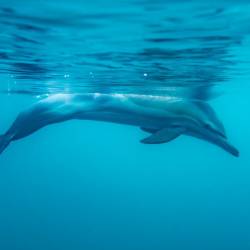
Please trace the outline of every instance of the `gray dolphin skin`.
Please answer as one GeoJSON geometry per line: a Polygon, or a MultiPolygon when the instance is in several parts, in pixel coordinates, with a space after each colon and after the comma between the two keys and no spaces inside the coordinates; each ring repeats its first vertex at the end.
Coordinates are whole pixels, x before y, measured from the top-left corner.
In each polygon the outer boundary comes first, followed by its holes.
{"type": "Polygon", "coordinates": [[[73,119],[103,121],[129,125],[139,127],[149,134],[146,138],[141,140],[142,143],[149,144],[157,144],[169,142],[181,135],[186,135],[195,137],[209,142],[215,144],[234,156],[238,157],[239,153],[237,149],[228,143],[224,128],[222,124],[218,119],[213,109],[207,102],[198,100],[191,100],[169,96],[157,96],[129,94],[108,94],[93,93],[89,94],[55,94],[39,101],[30,107],[27,111],[21,112],[12,125],[4,135],[0,136],[0,155],[12,141],[18,140],[31,134],[45,126],[73,119]]]}

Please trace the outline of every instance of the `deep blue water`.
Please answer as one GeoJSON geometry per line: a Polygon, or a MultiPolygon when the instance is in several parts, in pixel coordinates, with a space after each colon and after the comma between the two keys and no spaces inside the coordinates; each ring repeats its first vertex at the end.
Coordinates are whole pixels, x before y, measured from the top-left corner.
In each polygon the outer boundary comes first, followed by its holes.
{"type": "Polygon", "coordinates": [[[154,0],[104,1],[99,0],[43,1],[0,0],[0,104],[1,110],[0,135],[5,132],[19,113],[44,96],[56,93],[123,93],[159,95],[181,95],[197,88],[216,91],[216,98],[209,100],[225,127],[230,141],[240,150],[240,158],[235,158],[211,144],[194,138],[183,136],[167,144],[145,145],[138,143],[146,134],[138,128],[101,122],[75,120],[46,127],[30,136],[11,144],[0,157],[0,250],[53,250],[58,249],[115,250],[119,249],[134,250],[184,250],[250,250],[250,156],[249,152],[250,130],[249,91],[250,85],[250,1],[170,1],[154,0]]]}

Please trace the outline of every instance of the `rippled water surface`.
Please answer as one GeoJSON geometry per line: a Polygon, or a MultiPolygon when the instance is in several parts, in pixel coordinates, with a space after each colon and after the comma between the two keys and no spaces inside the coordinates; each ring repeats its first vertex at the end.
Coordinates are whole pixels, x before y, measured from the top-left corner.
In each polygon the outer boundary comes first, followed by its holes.
{"type": "Polygon", "coordinates": [[[106,92],[151,93],[164,94],[178,87],[207,86],[221,84],[225,82],[236,74],[246,74],[244,69],[236,70],[236,64],[247,62],[237,58],[237,48],[243,45],[248,46],[246,39],[250,31],[250,4],[246,1],[238,1],[237,4],[231,1],[219,1],[212,3],[205,1],[113,1],[65,1],[61,3],[50,1],[41,1],[29,0],[27,5],[21,1],[1,1],[0,16],[0,26],[1,30],[0,39],[0,74],[2,92],[35,94],[61,92],[106,92]]]}

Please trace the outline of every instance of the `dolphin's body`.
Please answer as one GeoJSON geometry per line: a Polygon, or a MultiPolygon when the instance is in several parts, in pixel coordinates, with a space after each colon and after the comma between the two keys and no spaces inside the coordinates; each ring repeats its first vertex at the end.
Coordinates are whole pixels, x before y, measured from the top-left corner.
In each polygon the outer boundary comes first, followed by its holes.
{"type": "Polygon", "coordinates": [[[91,94],[55,94],[39,101],[27,110],[20,114],[6,133],[0,137],[0,152],[1,154],[11,141],[18,140],[31,134],[41,128],[50,124],[61,122],[73,119],[105,121],[136,126],[151,134],[140,142],[150,144],[156,144],[168,142],[183,134],[199,138],[210,142],[222,148],[234,156],[239,156],[238,150],[228,143],[226,137],[224,128],[211,107],[205,102],[196,100],[194,101],[182,98],[167,96],[133,95],[135,94],[104,94],[95,93],[91,94]]]}

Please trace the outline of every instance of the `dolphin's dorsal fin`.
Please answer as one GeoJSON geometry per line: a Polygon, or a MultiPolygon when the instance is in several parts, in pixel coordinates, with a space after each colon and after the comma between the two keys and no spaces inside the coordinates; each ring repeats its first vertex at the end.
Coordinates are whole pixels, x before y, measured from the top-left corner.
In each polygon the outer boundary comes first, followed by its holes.
{"type": "Polygon", "coordinates": [[[146,139],[141,140],[141,143],[148,144],[156,144],[165,143],[175,139],[176,138],[184,132],[184,129],[182,128],[164,128],[160,130],[159,130],[153,134],[148,137],[144,138],[146,139]]]}

